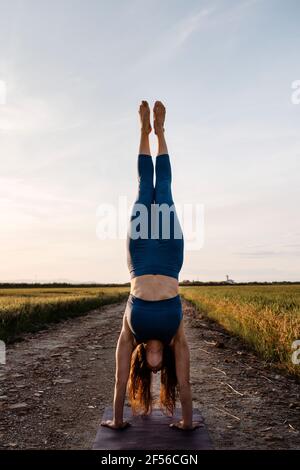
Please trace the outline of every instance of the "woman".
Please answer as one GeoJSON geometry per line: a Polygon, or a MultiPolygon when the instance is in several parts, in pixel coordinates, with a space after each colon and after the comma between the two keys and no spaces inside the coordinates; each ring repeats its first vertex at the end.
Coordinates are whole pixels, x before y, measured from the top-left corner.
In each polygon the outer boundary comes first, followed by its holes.
{"type": "Polygon", "coordinates": [[[127,244],[128,252],[128,265],[131,277],[131,289],[123,319],[123,324],[116,350],[116,367],[113,420],[104,421],[100,424],[116,429],[126,427],[129,423],[123,420],[123,408],[127,386],[133,412],[141,408],[144,414],[151,414],[151,374],[161,370],[160,406],[170,414],[174,412],[177,389],[182,407],[182,420],[169,425],[180,429],[195,429],[200,424],[192,421],[192,400],[189,373],[189,350],[183,327],[183,317],[178,284],[178,275],[183,263],[183,237],[174,206],[171,190],[171,166],[164,134],[165,106],[158,100],[153,107],[155,133],[158,139],[158,151],[155,164],[156,181],[154,188],[153,183],[154,170],[149,143],[149,135],[152,129],[150,122],[150,110],[147,101],[142,101],[139,111],[141,123],[141,131],[138,164],[139,185],[137,198],[133,207],[127,244]]]}

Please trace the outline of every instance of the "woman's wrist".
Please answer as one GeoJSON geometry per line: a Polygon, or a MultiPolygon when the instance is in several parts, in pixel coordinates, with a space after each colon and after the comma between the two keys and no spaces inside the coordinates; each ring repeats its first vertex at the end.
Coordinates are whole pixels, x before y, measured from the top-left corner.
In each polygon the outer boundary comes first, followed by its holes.
{"type": "Polygon", "coordinates": [[[192,422],[187,422],[189,423],[182,422],[182,425],[183,429],[192,429],[193,425],[192,422]]]}
{"type": "Polygon", "coordinates": [[[118,419],[114,418],[113,421],[116,426],[121,426],[123,423],[123,419],[119,419],[118,417],[118,419]]]}

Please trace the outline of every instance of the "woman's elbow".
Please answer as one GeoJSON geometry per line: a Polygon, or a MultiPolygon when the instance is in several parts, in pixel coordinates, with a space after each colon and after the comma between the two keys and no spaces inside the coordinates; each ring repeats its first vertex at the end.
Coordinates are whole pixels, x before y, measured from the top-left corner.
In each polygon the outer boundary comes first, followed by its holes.
{"type": "Polygon", "coordinates": [[[180,393],[185,393],[190,391],[191,389],[191,385],[189,380],[185,380],[183,381],[179,381],[178,384],[178,389],[180,393]]]}
{"type": "Polygon", "coordinates": [[[115,387],[119,389],[122,389],[127,387],[128,377],[116,377],[115,380],[115,387]]]}

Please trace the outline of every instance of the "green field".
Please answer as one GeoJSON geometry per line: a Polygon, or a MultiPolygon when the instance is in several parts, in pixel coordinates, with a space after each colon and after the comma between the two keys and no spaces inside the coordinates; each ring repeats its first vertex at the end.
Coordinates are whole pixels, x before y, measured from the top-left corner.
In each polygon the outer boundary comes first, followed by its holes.
{"type": "Polygon", "coordinates": [[[129,289],[126,287],[104,287],[98,288],[84,287],[72,287],[56,288],[24,288],[0,289],[0,339],[7,341],[15,340],[19,333],[27,331],[36,331],[50,322],[57,322],[64,318],[78,316],[103,305],[121,301],[128,295],[129,289]]]}
{"type": "MultiPolygon", "coordinates": [[[[247,344],[265,359],[275,363],[292,373],[300,375],[300,365],[293,364],[291,359],[293,351],[292,346],[293,341],[300,339],[300,285],[238,285],[234,286],[203,286],[181,287],[180,291],[183,297],[191,302],[198,308],[200,312],[222,325],[227,331],[242,338],[247,344]]],[[[40,287],[36,288],[6,288],[0,289],[0,339],[7,341],[13,340],[21,333],[27,331],[34,332],[52,322],[57,322],[65,318],[78,316],[103,305],[120,301],[126,298],[129,292],[129,287],[40,287]]]]}
{"type": "Polygon", "coordinates": [[[265,359],[273,362],[292,373],[300,375],[300,366],[292,363],[292,342],[300,339],[300,285],[278,285],[274,286],[266,285],[250,286],[219,286],[181,287],[181,293],[184,298],[190,301],[203,313],[220,324],[229,332],[240,337],[265,359]]]}

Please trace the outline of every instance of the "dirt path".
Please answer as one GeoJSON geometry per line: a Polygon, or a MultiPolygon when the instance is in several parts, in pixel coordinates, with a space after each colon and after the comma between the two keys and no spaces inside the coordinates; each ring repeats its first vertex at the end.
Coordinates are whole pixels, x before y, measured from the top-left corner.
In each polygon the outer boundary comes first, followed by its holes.
{"type": "MultiPolygon", "coordinates": [[[[82,317],[64,321],[38,333],[24,335],[24,339],[8,348],[6,366],[0,365],[0,449],[21,449],[30,448],[74,449],[91,448],[104,407],[112,404],[115,366],[114,352],[122,322],[123,304],[108,306],[82,317]]],[[[240,341],[231,337],[218,326],[204,318],[189,305],[184,303],[185,325],[191,352],[191,376],[194,406],[200,408],[205,420],[215,448],[238,449],[300,449],[300,390],[299,383],[277,372],[247,351],[240,341]]]]}

